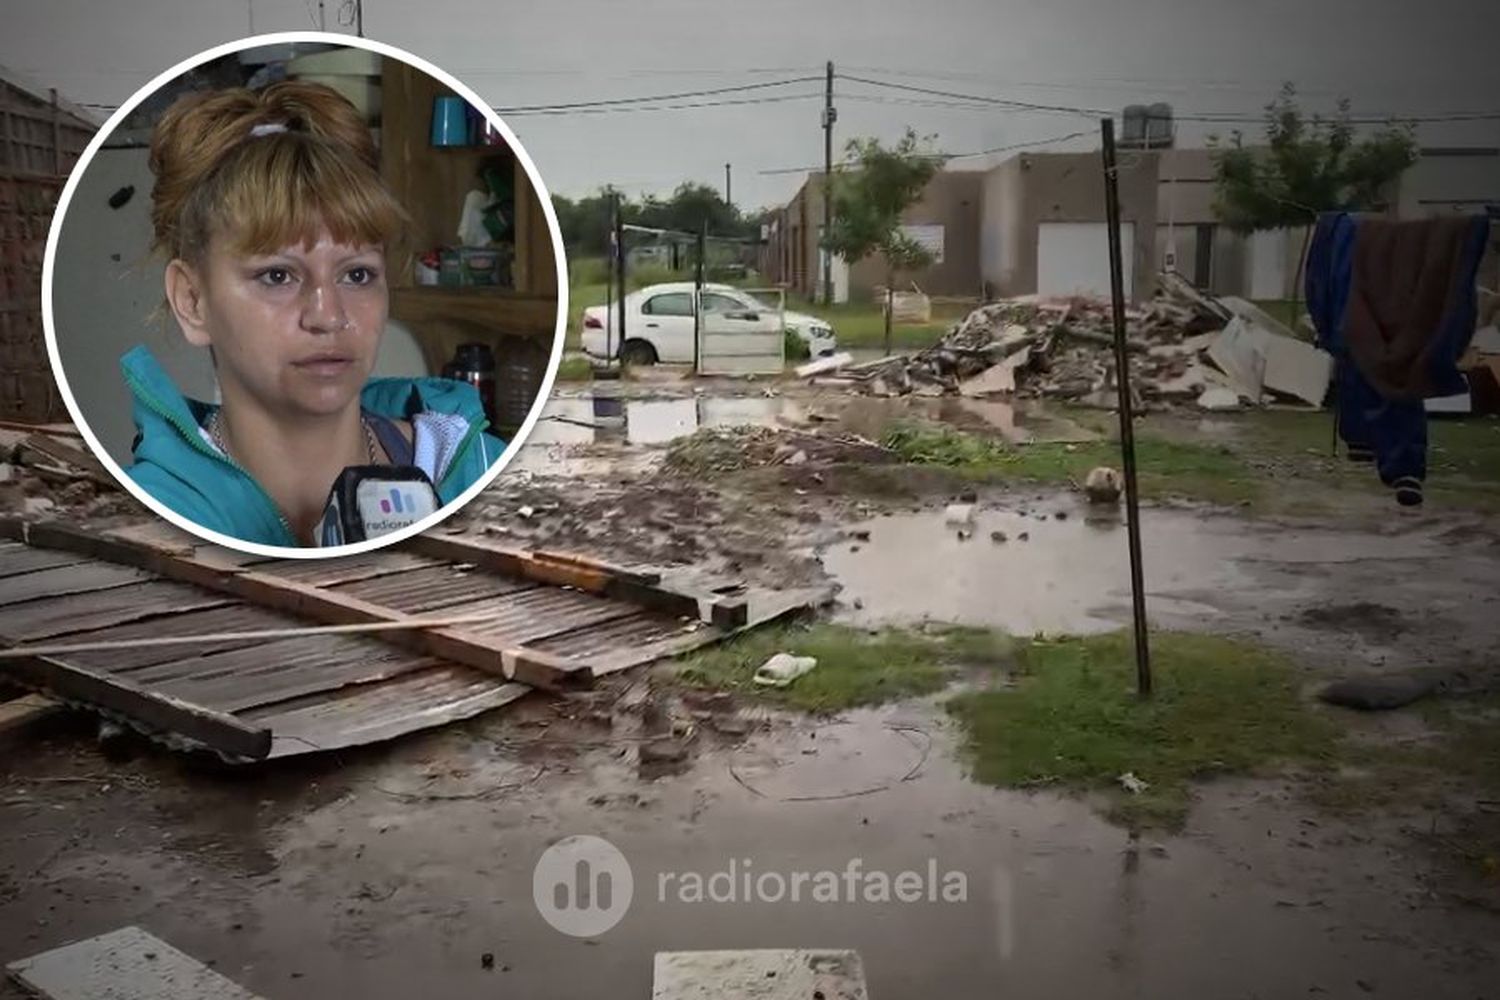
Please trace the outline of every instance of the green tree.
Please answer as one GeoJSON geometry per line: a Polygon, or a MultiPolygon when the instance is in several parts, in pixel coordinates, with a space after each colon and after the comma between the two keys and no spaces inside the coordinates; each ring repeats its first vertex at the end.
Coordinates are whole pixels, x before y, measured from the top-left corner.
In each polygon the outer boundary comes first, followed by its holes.
{"type": "MultiPolygon", "coordinates": [[[[1225,146],[1213,141],[1215,170],[1215,214],[1230,230],[1244,234],[1264,230],[1311,226],[1319,213],[1330,211],[1380,211],[1386,209],[1396,181],[1418,156],[1413,123],[1391,122],[1359,138],[1346,99],[1341,99],[1332,118],[1306,115],[1299,106],[1294,85],[1289,82],[1265,109],[1264,146],[1246,147],[1242,133],[1235,131],[1225,146]]],[[[1294,313],[1307,245],[1306,234],[1294,282],[1294,313]]]]}
{"type": "Polygon", "coordinates": [[[930,251],[905,234],[900,224],[906,208],[919,200],[928,184],[946,159],[930,150],[933,137],[921,138],[909,127],[900,140],[889,149],[873,138],[851,140],[846,146],[846,158],[855,162],[851,166],[834,171],[832,190],[832,225],[822,244],[825,249],[853,264],[869,256],[879,255],[885,264],[886,290],[884,339],[886,355],[891,354],[893,291],[897,275],[930,266],[934,259],[930,251]]]}

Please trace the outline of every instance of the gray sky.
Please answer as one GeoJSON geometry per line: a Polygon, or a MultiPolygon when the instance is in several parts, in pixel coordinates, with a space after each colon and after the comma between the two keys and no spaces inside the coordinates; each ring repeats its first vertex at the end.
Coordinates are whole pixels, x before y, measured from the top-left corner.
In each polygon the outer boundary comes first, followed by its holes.
{"type": "MultiPolygon", "coordinates": [[[[491,0],[365,0],[365,34],[422,56],[461,78],[494,105],[511,106],[661,94],[820,75],[828,58],[843,72],[935,89],[1037,103],[1111,109],[1164,100],[1181,112],[1256,113],[1286,78],[1297,82],[1312,107],[1329,107],[1340,93],[1353,98],[1356,112],[1426,113],[1500,110],[1500,4],[1492,0],[793,0],[560,0],[502,3],[491,0]]],[[[802,178],[761,171],[815,165],[822,159],[821,81],[732,96],[816,95],[803,100],[654,112],[507,116],[553,191],[577,197],[609,181],[628,190],[666,192],[685,179],[722,186],[724,162],[734,163],[734,201],[745,208],[779,202],[792,195],[802,178]]],[[[255,32],[311,29],[318,0],[51,0],[41,3],[3,0],[0,62],[80,103],[118,104],[158,72],[203,49],[250,33],[255,32]]],[[[839,81],[837,147],[855,134],[895,138],[908,123],[952,152],[970,152],[1098,128],[1092,117],[932,105],[945,100],[839,81]]],[[[1500,145],[1500,121],[1423,126],[1423,142],[1500,145]]],[[[1206,130],[1231,127],[1182,125],[1178,144],[1198,145],[1206,130]]],[[[956,161],[955,166],[984,166],[1008,155],[956,161]]],[[[1096,148],[1092,136],[1050,148],[1096,148]]],[[[339,0],[327,0],[328,25],[335,28],[339,0]]]]}

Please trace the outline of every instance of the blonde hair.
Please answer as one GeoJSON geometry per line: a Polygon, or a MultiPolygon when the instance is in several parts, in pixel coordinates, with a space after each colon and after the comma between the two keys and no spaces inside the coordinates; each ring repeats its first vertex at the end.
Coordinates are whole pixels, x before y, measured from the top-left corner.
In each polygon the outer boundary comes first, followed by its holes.
{"type": "Polygon", "coordinates": [[[339,243],[381,245],[389,265],[405,261],[410,219],[380,178],[378,150],[358,110],[344,97],[325,85],[290,81],[272,85],[258,92],[243,88],[189,94],[176,101],[153,128],[149,164],[156,178],[152,194],[153,250],[200,264],[213,237],[228,239],[231,250],[243,254],[267,253],[298,243],[311,244],[324,229],[339,243]]]}

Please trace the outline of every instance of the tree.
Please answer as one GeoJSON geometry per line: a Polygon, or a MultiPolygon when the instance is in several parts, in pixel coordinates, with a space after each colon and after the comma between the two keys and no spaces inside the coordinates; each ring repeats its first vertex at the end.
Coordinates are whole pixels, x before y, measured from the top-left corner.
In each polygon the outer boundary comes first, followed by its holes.
{"type": "MultiPolygon", "coordinates": [[[[1418,156],[1413,124],[1392,122],[1357,140],[1347,98],[1339,101],[1334,117],[1306,116],[1298,105],[1295,87],[1286,82],[1277,98],[1266,106],[1264,148],[1246,148],[1241,132],[1232,133],[1230,142],[1214,151],[1216,193],[1215,214],[1232,231],[1240,233],[1313,225],[1319,213],[1329,211],[1380,211],[1387,206],[1394,184],[1418,156]]],[[[1307,242],[1305,237],[1294,283],[1294,303],[1298,292],[1307,242]]]]}
{"type": "Polygon", "coordinates": [[[846,157],[856,161],[853,166],[834,172],[832,190],[833,223],[822,243],[824,249],[852,263],[877,254],[884,260],[886,273],[885,352],[891,354],[893,289],[897,275],[930,266],[934,258],[928,249],[905,234],[901,226],[902,215],[908,207],[920,199],[926,187],[946,159],[930,151],[932,137],[920,138],[910,127],[893,147],[887,149],[875,138],[853,139],[846,146],[846,157]]]}

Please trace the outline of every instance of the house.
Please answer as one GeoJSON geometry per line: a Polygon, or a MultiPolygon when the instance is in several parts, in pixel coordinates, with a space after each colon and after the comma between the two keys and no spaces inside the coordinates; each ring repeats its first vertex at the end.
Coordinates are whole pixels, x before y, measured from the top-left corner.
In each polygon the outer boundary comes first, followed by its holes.
{"type": "MultiPolygon", "coordinates": [[[[929,247],[936,257],[934,264],[918,272],[902,274],[900,282],[913,281],[929,295],[975,297],[981,293],[978,242],[984,172],[980,171],[944,170],[934,176],[919,199],[902,216],[908,235],[929,247]]],[[[786,285],[791,292],[811,299],[822,295],[822,253],[818,245],[822,229],[823,173],[811,173],[795,196],[768,220],[759,270],[771,282],[786,285]]],[[[870,298],[875,288],[887,280],[882,260],[873,256],[850,265],[836,258],[831,269],[835,301],[870,298]]]]}
{"type": "MultiPolygon", "coordinates": [[[[1027,152],[986,170],[941,171],[904,217],[911,233],[942,247],[943,261],[912,277],[928,294],[993,298],[1028,294],[1108,296],[1110,291],[1101,154],[1027,152]]],[[[1157,272],[1170,267],[1205,291],[1262,300],[1292,298],[1307,234],[1303,227],[1239,235],[1220,223],[1215,212],[1215,156],[1210,148],[1120,149],[1121,239],[1127,299],[1137,303],[1152,296],[1157,272]]],[[[1453,212],[1475,213],[1500,204],[1500,148],[1425,148],[1392,192],[1390,211],[1398,218],[1420,218],[1453,212]]],[[[793,199],[770,219],[760,267],[767,277],[809,297],[821,288],[821,174],[812,174],[793,199]]],[[[847,267],[836,259],[833,278],[836,301],[866,297],[884,278],[878,258],[847,267]]],[[[1500,283],[1500,255],[1490,255],[1480,279],[1492,288],[1500,283]]]]}

